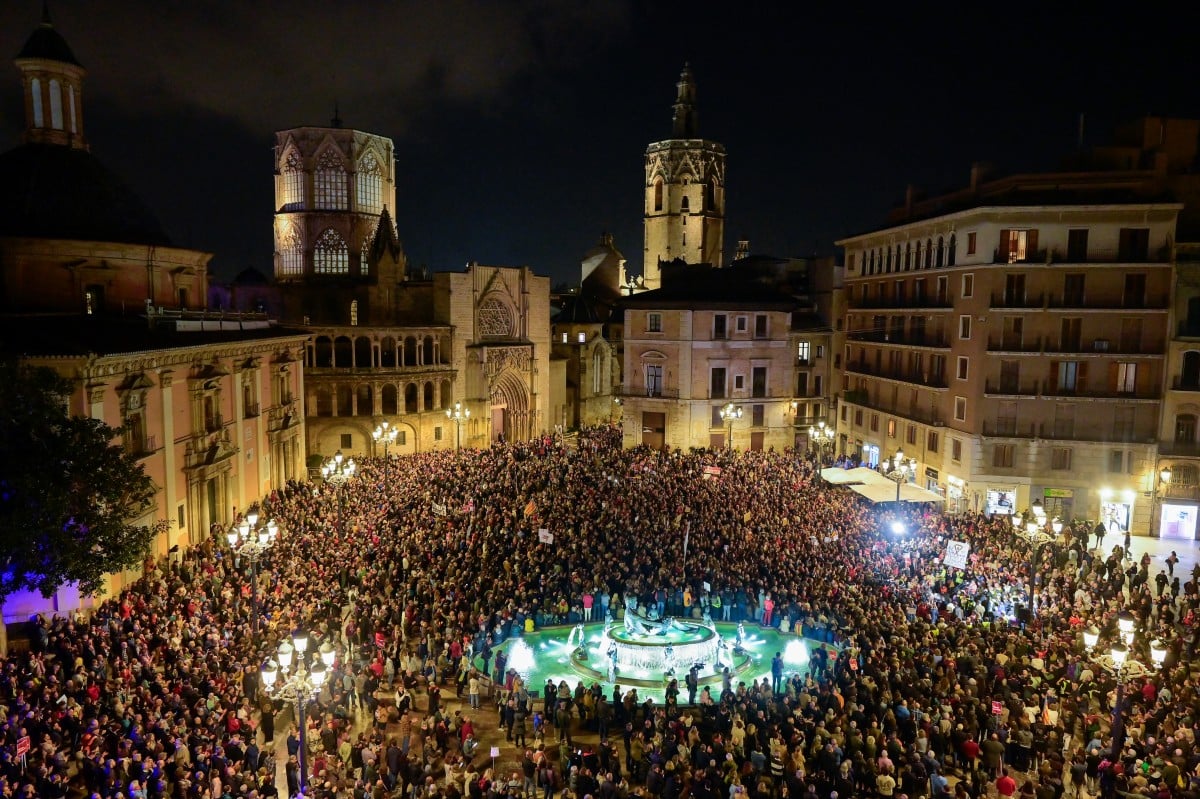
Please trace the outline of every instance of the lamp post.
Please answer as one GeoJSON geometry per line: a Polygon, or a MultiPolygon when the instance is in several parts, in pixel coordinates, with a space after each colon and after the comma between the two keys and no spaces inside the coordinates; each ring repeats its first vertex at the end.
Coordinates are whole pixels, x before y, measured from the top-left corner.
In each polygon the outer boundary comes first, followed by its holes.
{"type": "Polygon", "coordinates": [[[269,520],[263,526],[258,526],[259,514],[255,511],[251,511],[242,523],[230,529],[226,534],[230,548],[236,555],[245,557],[249,563],[253,614],[252,619],[252,637],[257,640],[259,628],[260,612],[257,594],[257,561],[273,545],[278,534],[278,528],[275,520],[269,520]]]}
{"type": "Polygon", "coordinates": [[[1159,639],[1148,642],[1149,664],[1131,657],[1136,635],[1136,619],[1129,611],[1121,611],[1116,620],[1118,638],[1106,652],[1099,649],[1100,632],[1094,625],[1083,632],[1084,641],[1094,663],[1115,676],[1117,684],[1113,710],[1112,729],[1112,744],[1109,760],[1116,763],[1122,752],[1125,734],[1123,701],[1126,682],[1150,676],[1161,668],[1167,657],[1167,646],[1159,639]]]}
{"type": "Polygon", "coordinates": [[[337,527],[340,533],[342,526],[342,517],[345,499],[344,488],[347,482],[355,475],[356,465],[353,459],[346,459],[339,449],[333,457],[326,461],[322,468],[322,475],[325,482],[334,487],[338,494],[338,507],[337,527]]]}
{"type": "Polygon", "coordinates": [[[719,414],[721,419],[728,424],[727,448],[731,450],[733,449],[732,433],[734,420],[742,418],[743,412],[743,407],[730,402],[720,409],[719,414]]]}
{"type": "Polygon", "coordinates": [[[907,481],[910,474],[915,473],[917,463],[916,459],[904,457],[902,449],[898,449],[892,458],[884,461],[885,476],[896,482],[896,503],[901,502],[901,487],[907,481]]]}
{"type": "Polygon", "coordinates": [[[610,425],[614,420],[615,415],[623,405],[623,399],[620,397],[613,397],[613,404],[610,408],[610,417],[609,419],[610,425]]]}
{"type": "Polygon", "coordinates": [[[828,426],[823,420],[816,425],[811,426],[809,430],[810,440],[814,445],[820,462],[824,463],[826,459],[826,449],[832,449],[835,432],[832,426],[828,426]]]}
{"type": "Polygon", "coordinates": [[[384,451],[384,482],[387,483],[389,462],[388,455],[388,449],[389,445],[394,444],[398,437],[398,429],[385,420],[378,425],[372,433],[372,437],[377,445],[382,443],[384,451]]]}
{"type": "Polygon", "coordinates": [[[1040,563],[1040,556],[1045,545],[1054,542],[1062,531],[1063,523],[1056,517],[1052,523],[1053,535],[1046,533],[1044,509],[1040,515],[1036,512],[1042,508],[1035,502],[1034,509],[1031,513],[1018,515],[1014,514],[1011,518],[1014,529],[1014,534],[1025,539],[1030,548],[1029,559],[1028,605],[1031,618],[1037,614],[1036,597],[1036,576],[1040,563]]]}
{"type": "Polygon", "coordinates": [[[312,658],[311,668],[305,657],[309,642],[306,633],[299,632],[294,635],[291,643],[284,641],[278,648],[275,660],[268,660],[261,672],[263,684],[267,694],[273,699],[294,702],[300,737],[299,760],[299,786],[301,795],[306,794],[307,778],[307,754],[306,707],[319,693],[337,657],[330,643],[322,644],[312,658]]]}
{"type": "Polygon", "coordinates": [[[460,450],[461,446],[461,432],[463,423],[469,419],[470,415],[470,410],[463,406],[461,402],[456,402],[452,408],[446,410],[446,417],[455,423],[456,427],[456,452],[460,450]]]}

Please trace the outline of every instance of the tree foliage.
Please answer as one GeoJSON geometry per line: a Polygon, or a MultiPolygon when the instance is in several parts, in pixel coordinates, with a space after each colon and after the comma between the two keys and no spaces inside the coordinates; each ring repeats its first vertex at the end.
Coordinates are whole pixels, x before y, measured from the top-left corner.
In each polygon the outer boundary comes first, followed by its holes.
{"type": "Polygon", "coordinates": [[[81,594],[92,595],[103,587],[105,575],[141,564],[162,524],[136,525],[130,523],[148,512],[157,489],[138,461],[113,440],[119,431],[98,420],[70,415],[66,407],[71,385],[51,369],[0,361],[0,600],[19,590],[37,590],[48,597],[65,584],[77,583],[81,594]]]}

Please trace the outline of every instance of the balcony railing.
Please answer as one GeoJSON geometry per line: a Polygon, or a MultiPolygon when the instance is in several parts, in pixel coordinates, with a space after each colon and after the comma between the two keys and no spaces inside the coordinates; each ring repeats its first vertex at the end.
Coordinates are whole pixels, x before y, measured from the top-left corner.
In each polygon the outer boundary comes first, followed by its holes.
{"type": "Polygon", "coordinates": [[[876,369],[873,365],[853,361],[846,364],[847,371],[874,377],[921,385],[934,388],[947,388],[946,378],[940,375],[932,375],[928,373],[916,373],[905,370],[876,369]]]}
{"type": "Polygon", "coordinates": [[[1007,438],[1035,438],[1037,434],[1037,425],[1031,422],[1019,423],[1015,420],[1002,419],[992,422],[985,422],[983,426],[983,433],[984,437],[1007,438]]]}
{"type": "Polygon", "coordinates": [[[1160,442],[1158,446],[1159,455],[1181,457],[1200,457],[1200,443],[1187,441],[1185,442],[1160,442]]]}
{"type": "Polygon", "coordinates": [[[853,341],[890,344],[901,346],[910,346],[934,348],[949,348],[951,344],[948,336],[928,333],[924,335],[876,332],[850,333],[846,339],[853,341]]]}
{"type": "Polygon", "coordinates": [[[244,417],[249,418],[260,416],[260,407],[258,403],[251,403],[244,406],[244,417]]]}
{"type": "Polygon", "coordinates": [[[1027,250],[1023,257],[1018,257],[1017,254],[1005,252],[998,248],[993,251],[993,264],[1019,264],[1024,263],[1043,264],[1048,262],[1048,253],[1047,249],[1032,250],[1027,250]]]}
{"type": "Polygon", "coordinates": [[[988,338],[988,352],[1040,353],[1042,349],[1042,338],[1038,336],[999,336],[988,338]]]}
{"type": "Polygon", "coordinates": [[[1171,256],[1171,248],[1165,245],[1155,248],[1147,247],[1145,251],[1136,251],[1132,248],[1112,248],[1088,247],[1085,252],[1072,253],[1065,249],[1051,248],[1049,260],[1054,263],[1169,263],[1171,256]]]}
{"type": "Polygon", "coordinates": [[[204,428],[207,433],[214,433],[220,431],[224,425],[223,420],[219,417],[212,418],[206,418],[204,421],[204,428]]]}
{"type": "Polygon", "coordinates": [[[678,388],[661,388],[638,386],[633,386],[626,388],[620,388],[614,392],[623,397],[659,399],[657,398],[673,399],[677,399],[681,396],[678,388]]]}
{"type": "Polygon", "coordinates": [[[1014,292],[1000,292],[991,294],[990,303],[992,309],[1010,308],[1025,309],[1040,309],[1045,307],[1045,295],[1041,293],[1033,294],[1014,292]]]}
{"type": "Polygon", "coordinates": [[[922,309],[943,310],[950,309],[954,306],[946,296],[930,296],[929,295],[899,298],[891,297],[873,297],[865,299],[856,299],[848,303],[848,310],[915,310],[922,309]]]}
{"type": "Polygon", "coordinates": [[[126,447],[128,452],[136,458],[142,458],[150,455],[157,451],[156,436],[146,436],[139,439],[126,441],[126,447]]]}
{"type": "Polygon", "coordinates": [[[1200,324],[1186,320],[1179,322],[1176,335],[1180,338],[1200,338],[1200,324]]]}
{"type": "Polygon", "coordinates": [[[1154,292],[1138,297],[1126,297],[1116,294],[1105,296],[1089,296],[1085,297],[1057,294],[1050,294],[1046,307],[1056,309],[1067,309],[1105,311],[1109,310],[1120,311],[1162,311],[1168,308],[1169,298],[1166,293],[1154,292]]]}
{"type": "Polygon", "coordinates": [[[1043,352],[1051,354],[1075,354],[1079,355],[1096,354],[1123,355],[1162,356],[1162,348],[1154,348],[1117,340],[1099,339],[1061,342],[1054,342],[1048,339],[1043,352]]]}
{"type": "Polygon", "coordinates": [[[1041,385],[1041,394],[1046,397],[1117,399],[1140,400],[1157,400],[1162,398],[1158,389],[1126,391],[1106,386],[1078,386],[1074,388],[1061,387],[1054,381],[1043,381],[1041,385]]]}
{"type": "Polygon", "coordinates": [[[1014,396],[1038,397],[1038,384],[1036,380],[1023,383],[1016,381],[1009,382],[1005,381],[996,382],[986,381],[984,391],[985,395],[1014,396]]]}

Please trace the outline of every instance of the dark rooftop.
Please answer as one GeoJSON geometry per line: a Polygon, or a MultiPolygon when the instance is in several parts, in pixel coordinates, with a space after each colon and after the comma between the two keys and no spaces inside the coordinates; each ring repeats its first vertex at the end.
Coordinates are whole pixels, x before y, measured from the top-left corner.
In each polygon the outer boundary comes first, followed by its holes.
{"type": "Polygon", "coordinates": [[[18,59],[45,59],[57,61],[82,67],[64,38],[54,28],[46,14],[42,22],[32,33],[16,57],[18,59]]]}

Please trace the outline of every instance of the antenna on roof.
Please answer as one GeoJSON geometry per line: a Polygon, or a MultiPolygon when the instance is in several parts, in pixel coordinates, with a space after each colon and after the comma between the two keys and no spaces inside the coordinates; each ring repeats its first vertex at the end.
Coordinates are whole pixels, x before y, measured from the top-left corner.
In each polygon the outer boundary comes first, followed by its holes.
{"type": "Polygon", "coordinates": [[[339,104],[335,98],[334,110],[334,114],[331,120],[331,127],[338,128],[342,127],[342,120],[339,111],[339,104]]]}

